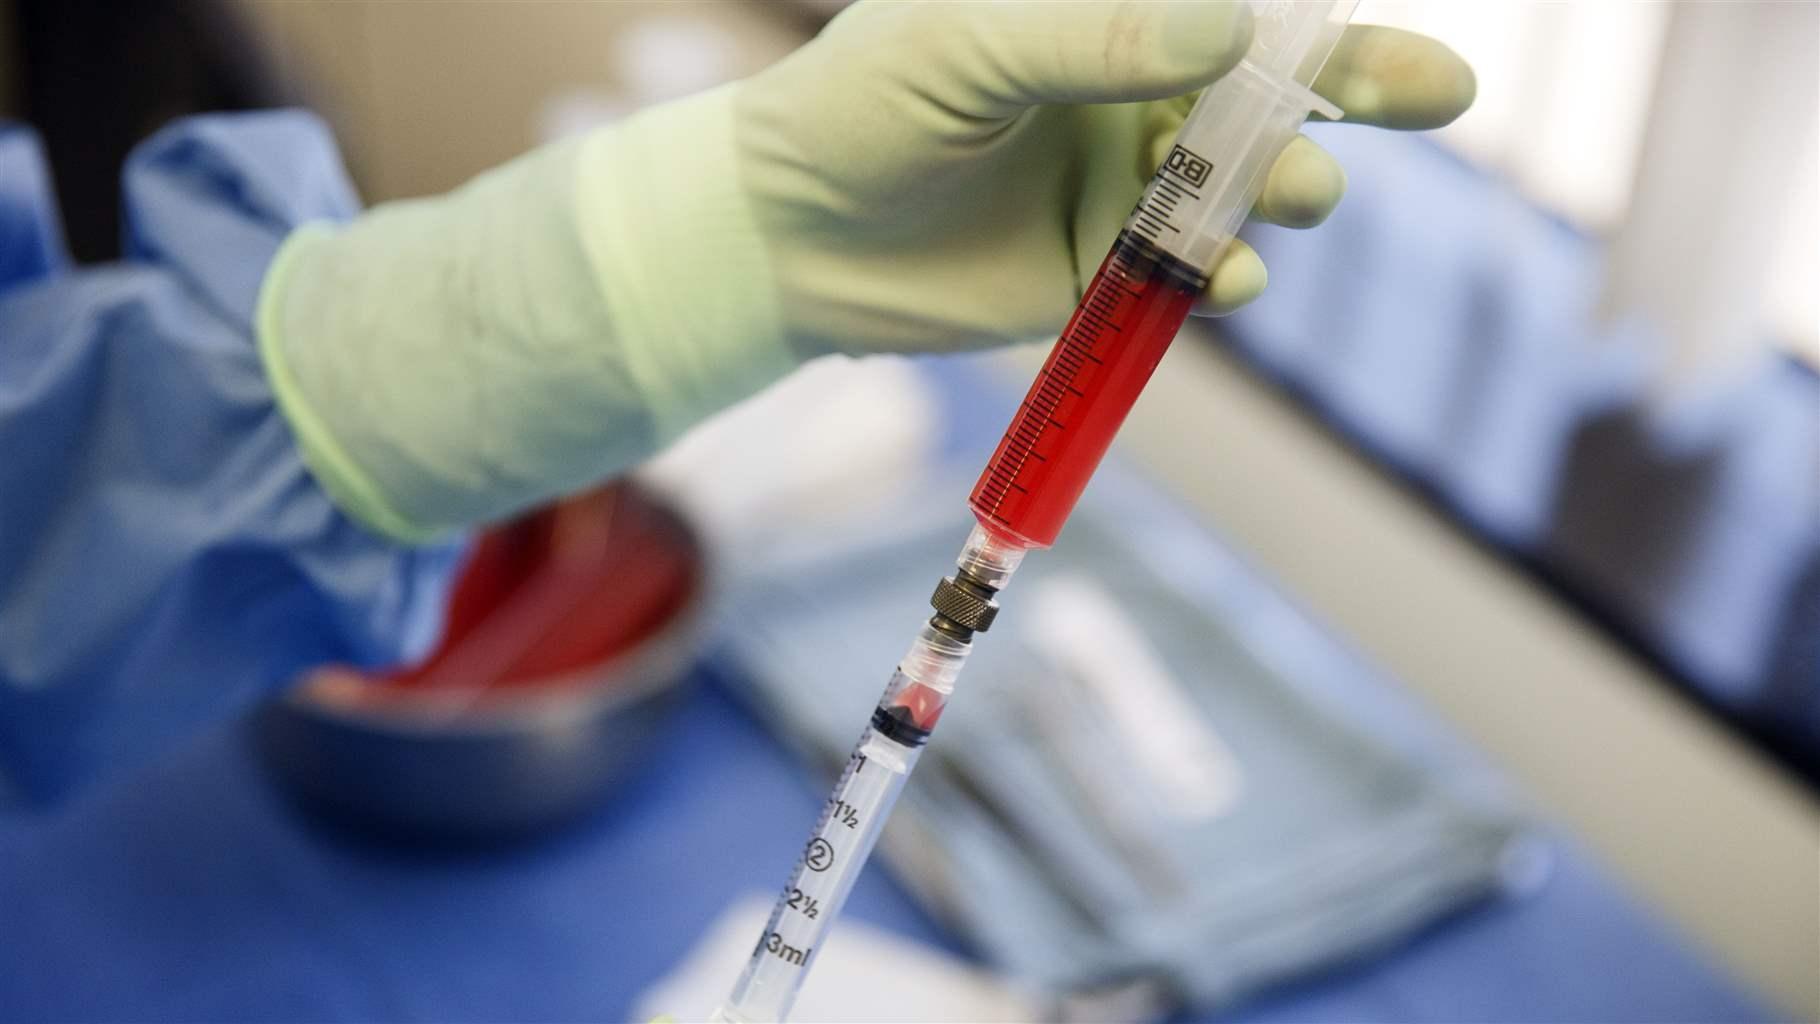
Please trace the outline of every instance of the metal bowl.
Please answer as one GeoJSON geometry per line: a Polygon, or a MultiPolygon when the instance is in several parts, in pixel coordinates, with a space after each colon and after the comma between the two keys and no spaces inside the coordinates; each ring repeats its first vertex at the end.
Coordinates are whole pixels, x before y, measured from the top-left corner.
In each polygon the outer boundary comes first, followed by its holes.
{"type": "Polygon", "coordinates": [[[617,483],[490,532],[479,540],[457,584],[442,645],[420,664],[377,675],[343,666],[322,666],[253,716],[255,746],[272,777],[311,811],[362,831],[409,839],[484,840],[518,837],[560,826],[596,808],[676,702],[697,651],[706,577],[700,539],[671,508],[631,484],[617,483]]]}

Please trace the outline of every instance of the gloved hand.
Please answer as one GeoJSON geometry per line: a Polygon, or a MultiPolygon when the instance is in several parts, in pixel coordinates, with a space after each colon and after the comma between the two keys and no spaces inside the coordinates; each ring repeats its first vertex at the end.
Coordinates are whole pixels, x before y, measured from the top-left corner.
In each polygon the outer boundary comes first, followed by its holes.
{"type": "MultiPolygon", "coordinates": [[[[1194,0],[1045,3],[856,4],[799,52],[751,79],[653,110],[580,140],[547,148],[493,171],[447,197],[382,206],[339,233],[306,229],[285,244],[263,287],[259,326],[268,375],[314,472],[344,508],[373,527],[407,540],[494,518],[625,468],[697,420],[821,353],[949,349],[1047,337],[1058,331],[1192,102],[1191,92],[1232,68],[1250,41],[1249,13],[1242,5],[1194,0]]],[[[1315,87],[1361,122],[1401,128],[1434,127],[1457,117],[1473,97],[1471,71],[1440,43],[1393,29],[1351,28],[1315,87]]],[[[1344,176],[1314,143],[1298,138],[1275,164],[1256,214],[1291,227],[1318,224],[1338,202],[1344,176]]],[[[1250,248],[1236,243],[1211,278],[1207,308],[1229,311],[1262,292],[1265,270],[1250,248]]]]}
{"type": "MultiPolygon", "coordinates": [[[[1241,3],[1049,3],[860,4],[836,19],[816,41],[742,86],[732,99],[739,165],[772,265],[784,335],[800,353],[946,349],[1050,338],[1060,329],[1175,137],[1200,88],[1236,65],[1252,39],[1249,9],[1241,3]]],[[[1316,87],[1347,111],[1349,120],[1400,127],[1434,127],[1452,121],[1473,99],[1471,70],[1437,41],[1387,28],[1353,28],[1316,87]]],[[[1345,177],[1337,163],[1307,137],[1298,137],[1277,160],[1255,215],[1289,227],[1312,227],[1325,219],[1341,198],[1345,177]]],[[[1266,270],[1250,247],[1235,241],[1213,275],[1201,312],[1228,313],[1262,293],[1266,270]]]]}

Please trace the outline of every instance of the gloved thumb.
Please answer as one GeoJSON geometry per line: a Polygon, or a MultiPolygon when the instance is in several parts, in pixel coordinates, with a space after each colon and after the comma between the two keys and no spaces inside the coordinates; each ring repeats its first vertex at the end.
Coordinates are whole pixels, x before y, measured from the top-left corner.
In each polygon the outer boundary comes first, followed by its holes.
{"type": "Polygon", "coordinates": [[[1247,51],[1253,34],[1250,6],[1240,0],[1090,0],[1086,2],[1011,2],[914,5],[906,11],[905,31],[917,60],[907,71],[920,91],[960,114],[995,121],[1006,120],[1035,105],[1133,102],[1176,96],[1203,87],[1232,69],[1247,51]]]}

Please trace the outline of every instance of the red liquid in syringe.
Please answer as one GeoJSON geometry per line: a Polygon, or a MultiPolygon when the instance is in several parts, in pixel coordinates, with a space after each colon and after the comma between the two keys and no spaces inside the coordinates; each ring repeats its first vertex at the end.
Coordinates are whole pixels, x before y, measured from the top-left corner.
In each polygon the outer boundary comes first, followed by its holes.
{"type": "Polygon", "coordinates": [[[1128,413],[1187,316],[1200,289],[1141,242],[1123,233],[1094,277],[972,493],[969,504],[986,529],[1028,547],[1050,547],[1128,413]]]}

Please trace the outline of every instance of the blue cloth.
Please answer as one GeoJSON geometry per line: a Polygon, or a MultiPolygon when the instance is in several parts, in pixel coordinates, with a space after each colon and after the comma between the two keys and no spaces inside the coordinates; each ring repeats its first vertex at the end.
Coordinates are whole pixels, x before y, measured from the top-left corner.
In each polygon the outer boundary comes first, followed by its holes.
{"type": "Polygon", "coordinates": [[[0,287],[9,282],[44,276],[63,270],[69,262],[54,206],[48,201],[50,194],[49,175],[35,136],[23,128],[0,121],[0,287]]]}
{"type": "Polygon", "coordinates": [[[129,769],[188,731],[233,712],[310,665],[327,661],[386,662],[424,645],[434,633],[456,549],[402,550],[367,534],[337,512],[307,474],[269,392],[253,345],[251,319],[261,275],[286,232],[307,219],[349,217],[358,205],[323,125],[295,112],[203,117],[174,124],[136,150],[124,175],[125,257],[118,265],[73,270],[63,253],[35,137],[18,127],[0,130],[0,517],[0,786],[41,804],[70,792],[104,769],[129,769]]]}
{"type": "MultiPolygon", "coordinates": [[[[652,738],[653,756],[595,816],[545,845],[461,854],[369,845],[316,828],[268,787],[238,729],[218,726],[190,739],[142,773],[105,780],[45,820],[0,816],[0,1021],[574,1021],[627,1019],[637,994],[669,969],[731,900],[752,892],[770,896],[799,850],[831,778],[809,776],[713,681],[652,738]]],[[[1560,842],[1552,880],[1532,898],[1495,905],[1399,942],[1364,960],[1234,1008],[1216,1018],[1226,1024],[1397,1021],[1406,1023],[1753,1022],[1772,1018],[1731,982],[1697,959],[1570,842],[1560,842]]],[[[957,948],[881,870],[860,877],[846,913],[921,941],[957,948]]]]}
{"type": "Polygon", "coordinates": [[[1272,289],[1254,305],[1224,322],[1221,333],[1239,352],[1492,543],[1512,553],[1688,687],[1688,692],[1820,782],[1820,554],[1820,377],[1787,358],[1771,357],[1721,392],[1665,410],[1650,405],[1645,390],[1663,348],[1644,323],[1601,324],[1596,312],[1604,254],[1595,241],[1537,210],[1510,188],[1421,139],[1331,125],[1309,130],[1348,167],[1348,198],[1318,233],[1256,227],[1247,236],[1272,267],[1272,289]]]}

